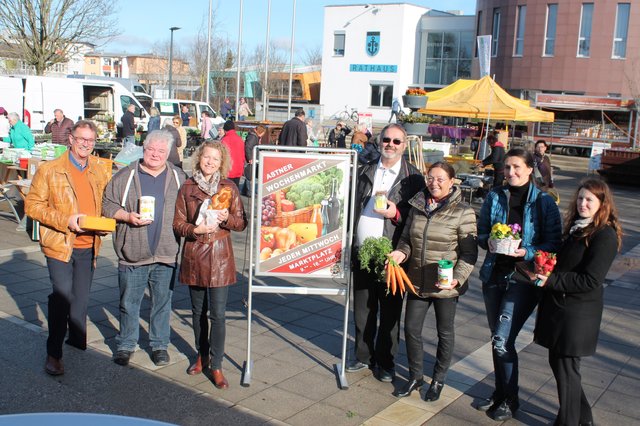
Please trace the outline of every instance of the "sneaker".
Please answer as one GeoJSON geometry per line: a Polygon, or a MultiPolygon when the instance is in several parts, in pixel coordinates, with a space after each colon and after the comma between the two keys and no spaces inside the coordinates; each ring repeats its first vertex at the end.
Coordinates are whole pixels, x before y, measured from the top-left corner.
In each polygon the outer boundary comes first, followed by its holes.
{"type": "Polygon", "coordinates": [[[152,352],[152,356],[151,358],[153,362],[156,366],[161,366],[168,365],[170,361],[170,357],[167,351],[168,350],[155,350],[152,352]]]}
{"type": "Polygon", "coordinates": [[[132,353],[132,351],[120,350],[118,350],[115,354],[113,360],[116,364],[123,366],[127,366],[129,363],[132,353]]]}
{"type": "Polygon", "coordinates": [[[378,372],[377,379],[382,382],[388,383],[392,382],[395,376],[395,370],[391,369],[385,369],[381,367],[378,370],[378,372]]]}
{"type": "Polygon", "coordinates": [[[502,422],[511,419],[515,414],[519,407],[519,401],[517,397],[514,399],[508,399],[503,401],[494,408],[488,409],[488,414],[493,420],[502,422]]]}
{"type": "Polygon", "coordinates": [[[485,412],[489,410],[493,405],[495,405],[498,400],[496,393],[495,391],[489,398],[482,400],[474,406],[477,410],[485,412]]]}
{"type": "Polygon", "coordinates": [[[345,371],[351,373],[360,371],[371,367],[367,364],[363,363],[359,361],[349,363],[345,368],[345,371]]]}

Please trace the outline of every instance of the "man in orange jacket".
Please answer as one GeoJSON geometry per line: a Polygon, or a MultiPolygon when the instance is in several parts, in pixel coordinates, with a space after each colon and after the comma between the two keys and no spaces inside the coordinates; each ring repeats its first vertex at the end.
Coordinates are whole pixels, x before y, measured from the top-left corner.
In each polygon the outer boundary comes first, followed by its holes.
{"type": "Polygon", "coordinates": [[[46,372],[51,375],[64,375],[64,366],[62,360],[62,346],[68,328],[69,337],[66,343],[82,350],[86,350],[86,317],[90,288],[101,241],[99,233],[81,229],[78,219],[82,216],[100,216],[102,205],[102,195],[111,175],[91,155],[97,136],[97,126],[91,121],[80,120],[73,126],[69,135],[69,150],[59,158],[42,164],[34,175],[31,187],[25,201],[25,211],[28,216],[40,222],[40,245],[46,259],[53,290],[49,296],[48,309],[48,328],[46,372]]]}

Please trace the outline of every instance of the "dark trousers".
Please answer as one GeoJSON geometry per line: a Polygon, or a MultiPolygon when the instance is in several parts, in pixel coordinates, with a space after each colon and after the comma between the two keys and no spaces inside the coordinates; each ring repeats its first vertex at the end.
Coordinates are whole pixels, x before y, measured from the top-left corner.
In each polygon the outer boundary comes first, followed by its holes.
{"type": "Polygon", "coordinates": [[[580,364],[581,358],[555,354],[549,351],[549,364],[554,374],[557,384],[557,388],[559,400],[559,410],[554,425],[559,426],[577,426],[580,424],[585,424],[593,421],[591,407],[586,397],[581,384],[580,364]]]}
{"type": "Polygon", "coordinates": [[[228,296],[228,286],[208,288],[203,287],[189,286],[192,308],[192,317],[196,349],[199,355],[206,358],[209,352],[211,353],[211,367],[213,370],[220,369],[224,355],[226,331],[225,319],[226,307],[228,296]],[[212,322],[209,328],[209,318],[212,322]]]}
{"type": "Polygon", "coordinates": [[[379,282],[379,278],[373,274],[355,267],[353,272],[355,336],[355,352],[357,360],[372,366],[377,365],[387,370],[395,369],[394,358],[397,353],[399,344],[399,327],[402,309],[403,299],[398,293],[394,296],[386,293],[386,286],[379,282]],[[378,312],[381,317],[378,326],[378,312]]]}
{"type": "Polygon", "coordinates": [[[458,298],[429,298],[423,299],[409,294],[407,302],[404,327],[408,361],[411,379],[421,380],[423,376],[423,360],[424,356],[422,334],[423,326],[426,315],[430,306],[433,305],[435,310],[438,340],[436,358],[433,373],[433,381],[444,382],[451,362],[455,341],[455,335],[454,322],[458,298]]]}
{"type": "Polygon", "coordinates": [[[48,321],[49,335],[47,341],[47,354],[57,359],[62,359],[62,347],[68,327],[69,333],[68,343],[80,349],[86,349],[86,320],[91,283],[94,271],[93,262],[93,249],[74,249],[68,263],[48,257],[46,259],[53,290],[49,296],[48,307],[48,321]]]}

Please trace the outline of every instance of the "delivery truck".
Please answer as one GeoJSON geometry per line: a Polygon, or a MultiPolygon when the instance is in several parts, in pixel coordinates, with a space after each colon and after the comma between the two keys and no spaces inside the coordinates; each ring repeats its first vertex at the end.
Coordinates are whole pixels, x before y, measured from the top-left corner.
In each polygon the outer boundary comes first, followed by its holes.
{"type": "Polygon", "coordinates": [[[35,132],[44,131],[45,126],[54,116],[54,109],[61,109],[67,117],[74,121],[81,119],[89,119],[107,127],[108,123],[112,118],[119,125],[122,116],[130,104],[135,105],[136,124],[146,131],[148,120],[148,113],[131,92],[118,82],[97,80],[34,76],[1,76],[0,81],[0,93],[2,93],[2,105],[8,112],[17,112],[28,126],[35,132]]]}

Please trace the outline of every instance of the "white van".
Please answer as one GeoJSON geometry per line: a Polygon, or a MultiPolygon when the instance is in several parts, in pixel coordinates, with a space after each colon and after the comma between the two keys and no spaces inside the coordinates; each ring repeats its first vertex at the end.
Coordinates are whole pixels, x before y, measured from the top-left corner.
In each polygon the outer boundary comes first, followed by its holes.
{"type": "Polygon", "coordinates": [[[161,121],[161,127],[163,127],[166,119],[171,118],[175,115],[180,115],[182,106],[187,106],[191,117],[191,119],[188,127],[199,128],[201,123],[202,115],[202,111],[208,111],[212,120],[214,126],[225,122],[225,120],[220,116],[205,102],[187,100],[171,99],[155,99],[154,105],[160,113],[161,121]]]}
{"type": "Polygon", "coordinates": [[[0,92],[3,98],[2,105],[8,112],[17,112],[30,127],[33,131],[44,131],[45,126],[54,116],[53,110],[60,108],[66,116],[75,122],[80,119],[90,119],[106,126],[110,115],[119,125],[121,118],[129,104],[135,104],[136,124],[141,126],[146,131],[148,120],[148,114],[132,93],[118,82],[107,81],[35,76],[13,76],[9,77],[0,77],[0,92]]]}

